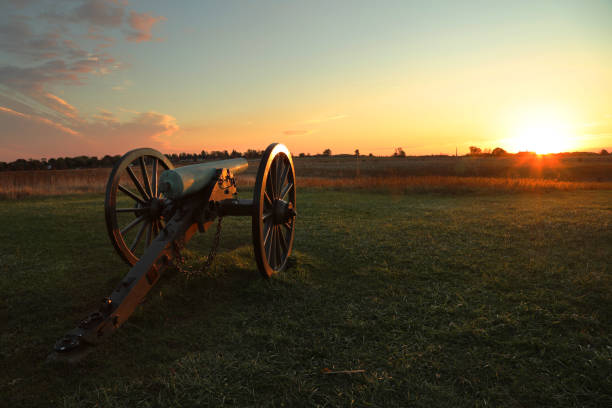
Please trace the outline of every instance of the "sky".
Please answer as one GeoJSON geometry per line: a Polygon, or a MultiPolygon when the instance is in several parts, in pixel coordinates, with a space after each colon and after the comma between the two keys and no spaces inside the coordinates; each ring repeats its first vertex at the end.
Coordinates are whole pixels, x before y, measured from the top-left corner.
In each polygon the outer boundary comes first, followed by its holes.
{"type": "Polygon", "coordinates": [[[86,155],[121,154],[136,147],[154,147],[163,153],[263,149],[271,142],[285,143],[293,153],[319,153],[328,148],[334,153],[390,154],[399,146],[409,155],[467,153],[470,146],[511,151],[612,151],[612,1],[503,1],[221,0],[215,1],[113,0],[1,0],[0,9],[0,160],[86,155]]]}

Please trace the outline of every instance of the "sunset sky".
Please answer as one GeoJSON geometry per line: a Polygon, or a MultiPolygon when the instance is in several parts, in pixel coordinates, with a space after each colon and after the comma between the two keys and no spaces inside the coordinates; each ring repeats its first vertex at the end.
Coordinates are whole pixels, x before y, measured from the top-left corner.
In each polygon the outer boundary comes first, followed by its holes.
{"type": "Polygon", "coordinates": [[[400,146],[409,154],[465,154],[471,144],[484,148],[501,147],[509,151],[534,150],[541,152],[612,149],[612,1],[358,1],[224,0],[212,1],[3,0],[0,15],[0,161],[22,158],[119,154],[136,147],[154,147],[164,152],[263,149],[273,141],[285,143],[293,153],[318,153],[329,147],[334,153],[370,152],[385,156],[400,146]]]}

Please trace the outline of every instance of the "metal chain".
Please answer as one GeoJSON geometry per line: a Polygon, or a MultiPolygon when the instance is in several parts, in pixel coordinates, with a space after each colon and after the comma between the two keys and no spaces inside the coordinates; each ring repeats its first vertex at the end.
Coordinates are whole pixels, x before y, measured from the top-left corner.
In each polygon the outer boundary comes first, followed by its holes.
{"type": "Polygon", "coordinates": [[[206,260],[203,266],[199,269],[194,269],[186,266],[186,260],[184,256],[180,253],[178,246],[174,248],[176,254],[174,264],[179,272],[183,273],[187,279],[191,278],[198,275],[202,275],[209,269],[213,262],[217,251],[220,240],[222,221],[222,217],[218,217],[217,229],[213,241],[213,243],[206,260]]]}

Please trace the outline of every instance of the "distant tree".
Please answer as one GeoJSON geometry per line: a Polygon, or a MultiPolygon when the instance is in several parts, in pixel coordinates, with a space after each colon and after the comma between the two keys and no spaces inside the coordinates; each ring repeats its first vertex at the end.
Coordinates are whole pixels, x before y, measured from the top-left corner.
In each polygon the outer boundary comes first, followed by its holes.
{"type": "Polygon", "coordinates": [[[209,159],[220,159],[224,157],[224,156],[223,152],[214,150],[210,152],[207,157],[209,159]]]}
{"type": "Polygon", "coordinates": [[[603,156],[608,155],[609,155],[609,153],[606,149],[602,149],[599,154],[603,156]]]}
{"type": "Polygon", "coordinates": [[[324,150],[323,153],[324,156],[331,156],[332,152],[331,149],[328,148],[324,150]]]}
{"type": "Polygon", "coordinates": [[[370,152],[368,156],[371,157],[373,157],[373,154],[370,152]]]}
{"type": "Polygon", "coordinates": [[[479,155],[482,153],[482,149],[478,147],[474,146],[470,146],[469,148],[470,152],[469,154],[473,156],[479,155]]]}
{"type": "Polygon", "coordinates": [[[39,160],[31,159],[31,157],[28,161],[27,165],[27,169],[30,170],[38,170],[42,168],[42,164],[39,160]]]}
{"type": "Polygon", "coordinates": [[[250,158],[259,158],[263,156],[263,150],[250,149],[249,148],[245,154],[245,157],[250,158]]]}
{"type": "Polygon", "coordinates": [[[395,149],[393,156],[396,157],[406,157],[406,154],[402,147],[399,147],[395,149]]]}
{"type": "Polygon", "coordinates": [[[87,166],[88,168],[92,168],[99,167],[100,162],[96,156],[92,156],[87,159],[87,166]]]}
{"type": "Polygon", "coordinates": [[[494,156],[499,157],[507,155],[507,152],[503,149],[499,147],[496,147],[492,152],[491,154],[494,156]]]}
{"type": "Polygon", "coordinates": [[[299,153],[299,157],[305,157],[305,153],[301,152],[303,153],[299,153]]]}
{"type": "Polygon", "coordinates": [[[356,157],[359,158],[360,154],[360,153],[359,149],[355,149],[355,150],[354,152],[356,157]]]}
{"type": "Polygon", "coordinates": [[[101,160],[100,164],[104,167],[111,167],[113,164],[112,159],[110,155],[105,155],[101,160]]]}
{"type": "Polygon", "coordinates": [[[67,163],[65,159],[61,157],[59,158],[57,158],[55,162],[55,168],[60,170],[67,169],[67,163]]]}

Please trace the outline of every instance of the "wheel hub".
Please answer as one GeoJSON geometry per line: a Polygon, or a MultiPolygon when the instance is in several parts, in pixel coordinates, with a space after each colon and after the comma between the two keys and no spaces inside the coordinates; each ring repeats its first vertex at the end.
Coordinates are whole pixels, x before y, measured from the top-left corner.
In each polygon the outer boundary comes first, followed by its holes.
{"type": "Polygon", "coordinates": [[[286,222],[297,215],[294,208],[292,203],[280,199],[276,199],[274,203],[273,208],[273,216],[275,224],[282,224],[286,222]]]}
{"type": "Polygon", "coordinates": [[[163,201],[156,198],[154,198],[149,201],[149,217],[154,219],[159,218],[164,208],[163,201]]]}

